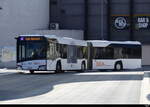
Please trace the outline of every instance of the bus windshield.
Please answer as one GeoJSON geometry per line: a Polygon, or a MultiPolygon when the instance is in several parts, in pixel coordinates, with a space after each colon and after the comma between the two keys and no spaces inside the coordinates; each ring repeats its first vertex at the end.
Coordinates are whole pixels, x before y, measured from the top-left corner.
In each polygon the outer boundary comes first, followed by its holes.
{"type": "Polygon", "coordinates": [[[44,42],[39,42],[35,41],[37,42],[33,41],[35,42],[31,41],[27,41],[25,42],[21,42],[18,47],[18,61],[24,61],[33,60],[37,60],[46,59],[46,46],[44,42]]]}

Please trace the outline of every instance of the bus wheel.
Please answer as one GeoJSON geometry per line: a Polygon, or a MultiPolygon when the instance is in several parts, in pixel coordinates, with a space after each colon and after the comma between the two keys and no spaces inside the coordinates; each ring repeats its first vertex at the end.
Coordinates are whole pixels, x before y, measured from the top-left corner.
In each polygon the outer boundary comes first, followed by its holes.
{"type": "Polygon", "coordinates": [[[61,73],[62,72],[61,63],[58,62],[56,66],[56,70],[55,73],[61,73]]]}
{"type": "Polygon", "coordinates": [[[79,72],[85,72],[86,68],[86,66],[84,62],[81,64],[81,71],[79,72]]]}
{"type": "Polygon", "coordinates": [[[121,62],[117,62],[115,65],[115,69],[116,71],[120,71],[123,70],[123,66],[121,62]]]}
{"type": "Polygon", "coordinates": [[[29,71],[31,72],[29,73],[34,74],[35,71],[31,70],[29,71]]]}

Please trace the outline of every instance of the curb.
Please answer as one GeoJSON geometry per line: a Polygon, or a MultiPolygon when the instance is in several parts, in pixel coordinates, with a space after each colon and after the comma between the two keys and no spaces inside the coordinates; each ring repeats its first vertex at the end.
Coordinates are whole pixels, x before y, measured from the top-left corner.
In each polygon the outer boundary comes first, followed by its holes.
{"type": "Polygon", "coordinates": [[[142,81],[141,92],[140,100],[140,104],[150,104],[150,96],[149,98],[150,92],[150,80],[149,73],[148,72],[144,72],[144,77],[142,81]]]}

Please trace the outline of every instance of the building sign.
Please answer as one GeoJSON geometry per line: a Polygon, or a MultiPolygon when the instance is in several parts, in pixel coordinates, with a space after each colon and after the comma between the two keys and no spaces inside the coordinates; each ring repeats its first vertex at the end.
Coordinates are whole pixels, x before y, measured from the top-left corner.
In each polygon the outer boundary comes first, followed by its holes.
{"type": "Polygon", "coordinates": [[[127,20],[123,17],[118,17],[115,19],[115,23],[114,23],[116,28],[119,29],[125,29],[127,25],[127,20]]]}
{"type": "Polygon", "coordinates": [[[112,23],[111,21],[112,25],[111,23],[113,29],[116,30],[124,30],[129,28],[130,26],[130,20],[128,16],[114,16],[116,15],[112,16],[112,21],[111,19],[112,23]]]}
{"type": "Polygon", "coordinates": [[[144,17],[137,17],[136,20],[136,24],[135,28],[138,30],[139,29],[146,29],[150,28],[150,17],[146,17],[142,16],[144,17]]]}
{"type": "Polygon", "coordinates": [[[23,41],[39,41],[43,39],[39,37],[38,37],[20,37],[20,40],[23,41]]]}

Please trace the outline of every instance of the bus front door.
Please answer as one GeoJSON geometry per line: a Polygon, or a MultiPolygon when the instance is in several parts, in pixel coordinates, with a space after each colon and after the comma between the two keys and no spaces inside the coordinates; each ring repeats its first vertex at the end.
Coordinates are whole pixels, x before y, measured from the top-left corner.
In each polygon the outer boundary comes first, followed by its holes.
{"type": "Polygon", "coordinates": [[[88,52],[87,65],[88,70],[92,70],[93,68],[93,47],[92,43],[88,43],[88,52]]]}

